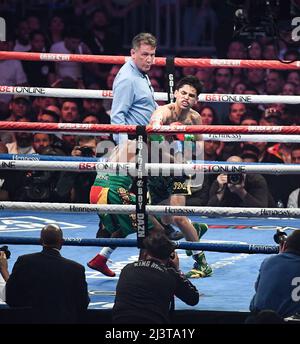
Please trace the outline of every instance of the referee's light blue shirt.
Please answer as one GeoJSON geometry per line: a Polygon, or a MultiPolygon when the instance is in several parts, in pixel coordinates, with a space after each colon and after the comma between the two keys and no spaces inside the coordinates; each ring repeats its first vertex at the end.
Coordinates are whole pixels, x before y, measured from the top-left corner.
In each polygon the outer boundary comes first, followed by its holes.
{"type": "MultiPolygon", "coordinates": [[[[147,75],[141,72],[137,67],[132,59],[130,59],[122,66],[115,79],[113,85],[113,99],[111,113],[111,124],[132,125],[147,125],[153,112],[156,109],[157,105],[154,99],[154,93],[147,75]]],[[[114,139],[119,145],[122,141],[127,139],[127,135],[123,135],[114,135],[114,139]]]]}

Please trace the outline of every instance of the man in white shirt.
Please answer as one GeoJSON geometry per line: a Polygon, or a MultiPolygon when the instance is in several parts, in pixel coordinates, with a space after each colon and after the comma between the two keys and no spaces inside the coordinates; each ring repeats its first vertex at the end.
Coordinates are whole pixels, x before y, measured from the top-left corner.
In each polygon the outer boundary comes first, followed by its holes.
{"type": "MultiPolygon", "coordinates": [[[[0,60],[0,69],[1,81],[1,85],[10,86],[23,85],[27,83],[27,79],[22,66],[21,62],[17,60],[0,60]]],[[[8,103],[13,96],[9,94],[0,94],[0,103],[8,103]]],[[[9,41],[4,42],[0,41],[0,51],[9,51],[9,41]]]]}
{"type": "Polygon", "coordinates": [[[4,251],[0,250],[0,304],[6,303],[5,302],[5,289],[6,281],[8,280],[9,276],[7,260],[6,254],[4,251]]]}
{"type": "MultiPolygon", "coordinates": [[[[64,40],[53,44],[50,49],[50,53],[67,54],[91,54],[89,49],[81,40],[81,33],[78,27],[70,27],[67,31],[64,40]]],[[[59,62],[55,63],[55,67],[56,73],[59,78],[70,77],[75,80],[82,79],[83,75],[82,74],[82,70],[83,66],[82,63],[76,62],[71,62],[68,61],[64,62],[59,62]]]]}

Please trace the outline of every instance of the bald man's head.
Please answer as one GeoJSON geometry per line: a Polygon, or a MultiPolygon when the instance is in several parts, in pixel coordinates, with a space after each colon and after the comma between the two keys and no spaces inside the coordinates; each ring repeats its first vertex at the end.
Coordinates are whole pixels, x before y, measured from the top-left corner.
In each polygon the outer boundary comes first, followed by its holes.
{"type": "Polygon", "coordinates": [[[287,250],[290,250],[295,252],[298,254],[300,254],[300,230],[295,230],[287,237],[286,244],[287,250]]]}
{"type": "Polygon", "coordinates": [[[241,157],[237,156],[230,156],[227,160],[227,162],[242,162],[243,161],[241,157]]]}
{"type": "Polygon", "coordinates": [[[63,234],[61,228],[56,224],[49,224],[44,227],[41,231],[40,239],[42,246],[52,248],[62,249],[61,248],[63,240],[63,234]]]}

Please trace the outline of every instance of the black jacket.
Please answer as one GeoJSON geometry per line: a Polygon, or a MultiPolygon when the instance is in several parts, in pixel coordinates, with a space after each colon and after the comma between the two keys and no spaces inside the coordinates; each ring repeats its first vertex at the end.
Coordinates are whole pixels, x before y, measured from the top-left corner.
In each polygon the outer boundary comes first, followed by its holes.
{"type": "Polygon", "coordinates": [[[25,255],[18,257],[6,285],[6,301],[9,306],[18,307],[28,307],[32,308],[33,323],[74,323],[78,322],[82,313],[86,310],[89,303],[89,299],[85,277],[85,270],[83,266],[71,260],[62,257],[57,250],[44,248],[42,252],[25,255]]]}
{"type": "Polygon", "coordinates": [[[245,189],[247,193],[246,197],[242,201],[240,197],[233,193],[226,187],[224,197],[220,202],[217,196],[217,191],[219,187],[217,180],[214,181],[210,189],[209,197],[208,206],[212,206],[247,207],[261,207],[263,208],[268,207],[269,199],[269,192],[267,184],[263,176],[258,174],[250,174],[246,175],[245,184],[245,189]]]}
{"type": "Polygon", "coordinates": [[[168,268],[157,261],[153,260],[142,260],[126,265],[121,272],[116,290],[116,296],[112,314],[114,323],[151,323],[162,324],[170,322],[170,306],[175,295],[188,305],[196,305],[199,300],[199,294],[195,286],[183,275],[178,271],[173,268],[168,268]]]}

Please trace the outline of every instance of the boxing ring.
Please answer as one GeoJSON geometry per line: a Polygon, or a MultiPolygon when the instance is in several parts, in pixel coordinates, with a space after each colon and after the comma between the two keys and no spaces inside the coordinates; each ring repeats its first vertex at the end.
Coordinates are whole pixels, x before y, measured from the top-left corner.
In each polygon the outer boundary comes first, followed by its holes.
{"type": "MultiPolygon", "coordinates": [[[[177,299],[176,304],[176,310],[181,309],[231,311],[247,311],[251,298],[254,293],[254,285],[260,264],[266,256],[265,254],[258,254],[206,252],[207,260],[213,268],[213,275],[208,278],[192,280],[202,294],[198,305],[193,307],[188,306],[177,299]]],[[[5,236],[26,238],[39,236],[39,232],[45,224],[55,222],[61,226],[65,237],[94,239],[99,217],[95,214],[66,214],[47,212],[17,211],[0,211],[0,239],[5,236]]],[[[206,222],[209,226],[209,230],[200,242],[227,243],[241,244],[248,243],[262,245],[275,245],[273,238],[276,229],[281,229],[289,233],[296,228],[300,227],[299,219],[281,219],[271,218],[262,220],[253,218],[206,218],[193,216],[192,221],[206,222]]],[[[107,277],[98,272],[87,267],[86,262],[99,251],[99,247],[69,246],[63,246],[61,253],[64,257],[75,260],[85,266],[90,300],[89,309],[110,309],[113,304],[116,284],[122,267],[138,258],[138,249],[133,247],[120,247],[112,257],[112,261],[109,265],[112,270],[116,272],[116,277],[107,277]]],[[[8,245],[12,255],[8,262],[10,271],[15,261],[19,255],[36,252],[41,248],[35,245],[8,245]]],[[[180,266],[183,271],[188,271],[191,266],[191,258],[187,257],[184,250],[179,248],[180,266]]],[[[129,239],[134,239],[135,235],[131,235],[129,239]]]]}
{"type": "MultiPolygon", "coordinates": [[[[276,253],[278,249],[273,240],[273,235],[278,228],[289,232],[300,228],[300,209],[232,209],[200,207],[186,207],[187,211],[182,213],[174,207],[172,214],[187,215],[195,222],[205,222],[210,226],[201,243],[191,247],[206,248],[207,260],[214,270],[211,277],[192,280],[202,294],[198,306],[190,307],[176,299],[176,309],[239,311],[247,311],[254,292],[254,286],[260,264],[267,254],[276,253]],[[236,253],[220,252],[220,247],[237,248],[236,253]],[[249,245],[254,249],[251,253],[249,245]],[[191,208],[195,211],[187,212],[191,208]]],[[[48,223],[59,223],[68,241],[61,252],[64,257],[75,260],[85,266],[89,292],[91,301],[89,309],[110,309],[113,305],[116,285],[120,271],[126,264],[136,260],[138,256],[138,251],[135,241],[136,235],[131,235],[125,242],[135,247],[119,247],[109,266],[116,273],[116,277],[107,277],[96,271],[90,269],[85,265],[89,259],[99,251],[94,238],[98,227],[97,211],[134,212],[136,207],[124,209],[92,205],[82,205],[85,210],[76,211],[81,205],[47,204],[25,205],[21,202],[0,202],[0,244],[8,244],[12,254],[9,264],[10,272],[18,255],[39,251],[40,247],[36,246],[41,228],[48,223]],[[94,245],[80,245],[79,237],[83,240],[94,240],[94,245]],[[20,245],[22,237],[29,240],[24,245],[20,245]],[[34,245],[29,241],[35,239],[34,245]]],[[[300,127],[222,126],[191,126],[179,125],[172,128],[168,126],[146,127],[146,133],[202,133],[204,140],[231,141],[248,141],[250,137],[254,141],[287,142],[300,142],[300,127]]],[[[17,156],[1,154],[0,165],[2,169],[69,171],[114,171],[117,163],[108,166],[94,159],[83,158],[36,156],[17,156]]],[[[0,131],[19,131],[72,134],[81,135],[99,135],[103,133],[118,132],[136,133],[136,126],[122,126],[66,123],[30,123],[0,122],[0,131]]],[[[299,69],[300,61],[288,64],[272,61],[200,59],[184,59],[174,58],[175,66],[188,66],[212,68],[223,66],[235,68],[299,69]]],[[[34,88],[30,87],[0,86],[1,93],[37,96],[77,97],[82,98],[113,98],[112,90],[106,91],[34,88]]],[[[126,57],[5,52],[1,51],[0,59],[16,59],[89,62],[121,64],[126,61],[126,57]]],[[[208,102],[241,102],[272,103],[276,101],[292,104],[300,103],[300,96],[211,95],[202,93],[198,100],[208,102]]],[[[278,173],[300,174],[300,165],[260,164],[242,164],[244,173],[278,173]]],[[[220,169],[229,173],[235,173],[236,164],[203,162],[189,165],[189,169],[209,173],[220,173],[220,169]]],[[[188,271],[191,267],[191,258],[186,256],[182,242],[177,244],[181,270],[188,271]]],[[[153,214],[162,214],[168,210],[162,208],[146,206],[146,211],[153,214]]],[[[155,58],[156,65],[165,65],[166,58],[155,58]]],[[[156,100],[168,100],[165,93],[156,94],[156,100]]],[[[159,171],[165,166],[154,164],[145,168],[153,167],[159,171]]],[[[128,163],[119,166],[125,166],[128,170],[136,168],[128,163]]],[[[176,164],[179,170],[184,167],[176,164]]]]}

